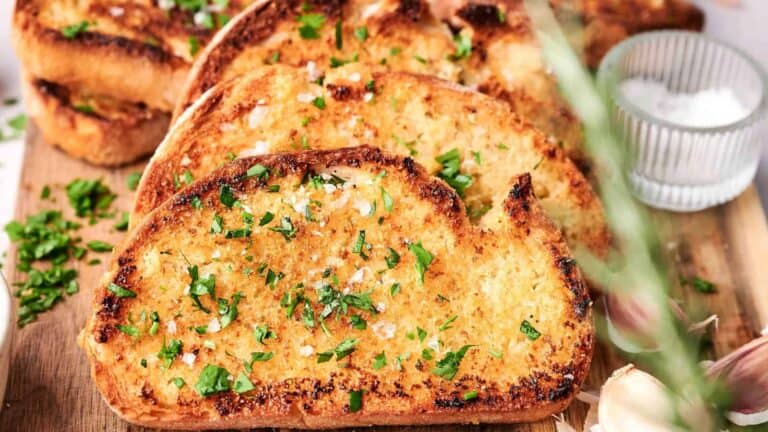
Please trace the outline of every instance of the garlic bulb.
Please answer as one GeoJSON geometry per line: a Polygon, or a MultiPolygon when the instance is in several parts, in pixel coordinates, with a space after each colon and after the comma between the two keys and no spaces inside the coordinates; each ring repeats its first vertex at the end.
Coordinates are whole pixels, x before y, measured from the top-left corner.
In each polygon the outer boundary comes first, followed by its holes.
{"type": "Polygon", "coordinates": [[[756,425],[768,422],[768,336],[762,336],[745,345],[710,365],[707,372],[708,377],[720,379],[726,387],[731,391],[732,401],[727,417],[733,423],[742,426],[756,425]]]}
{"type": "MultiPolygon", "coordinates": [[[[643,292],[634,292],[632,293],[609,293],[604,296],[604,303],[608,336],[616,346],[626,352],[632,353],[651,352],[657,351],[662,348],[654,336],[656,328],[660,323],[661,312],[656,304],[643,292]]],[[[669,298],[667,302],[670,311],[675,318],[686,326],[690,334],[701,336],[712,323],[717,327],[718,318],[715,314],[699,322],[692,322],[678,304],[669,298]]]]}
{"type": "Polygon", "coordinates": [[[660,312],[654,307],[654,303],[641,292],[634,293],[609,293],[604,296],[604,303],[608,336],[616,346],[626,352],[635,353],[657,351],[659,347],[658,343],[653,337],[653,329],[659,324],[660,312]]]}

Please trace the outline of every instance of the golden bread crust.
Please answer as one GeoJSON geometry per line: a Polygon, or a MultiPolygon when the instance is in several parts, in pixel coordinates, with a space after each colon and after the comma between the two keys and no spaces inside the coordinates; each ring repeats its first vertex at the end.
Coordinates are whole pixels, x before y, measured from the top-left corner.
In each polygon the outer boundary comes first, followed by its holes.
{"type": "MultiPolygon", "coordinates": [[[[203,29],[191,23],[191,14],[176,9],[166,12],[154,5],[137,2],[118,2],[111,4],[98,1],[69,2],[65,3],[40,0],[17,0],[13,17],[13,41],[16,52],[26,70],[33,76],[65,85],[86,88],[91,92],[123,100],[144,103],[151,107],[167,111],[172,109],[180,91],[192,60],[188,39],[195,38],[202,48],[213,35],[213,30],[203,29]],[[89,28],[70,38],[66,37],[61,29],[84,21],[90,22],[89,28]]],[[[234,13],[244,7],[241,1],[229,1],[228,13],[234,13]]]]}
{"type": "Polygon", "coordinates": [[[170,117],[168,113],[148,108],[144,105],[121,101],[115,101],[110,98],[89,95],[81,91],[27,76],[23,81],[24,98],[27,110],[46,142],[58,147],[70,155],[100,166],[118,166],[132,162],[151,153],[162,140],[168,127],[170,117]]]}
{"type": "Polygon", "coordinates": [[[391,152],[411,155],[431,173],[436,174],[443,168],[437,157],[455,148],[460,152],[461,172],[472,176],[474,182],[465,192],[465,203],[482,225],[491,226],[500,219],[500,208],[512,178],[521,173],[532,172],[535,193],[545,210],[564,231],[570,244],[586,247],[602,257],[607,251],[610,241],[600,202],[585,178],[564,154],[535,129],[511,112],[507,104],[460,86],[431,77],[398,72],[369,72],[361,65],[352,64],[329,71],[322,87],[309,81],[305,70],[273,65],[214,87],[177,121],[147,167],[138,190],[131,219],[135,223],[171,196],[186,170],[196,179],[227,161],[227,156],[289,151],[305,148],[324,149],[366,144],[391,152]],[[324,108],[320,109],[311,102],[316,97],[323,97],[324,108]],[[491,209],[483,216],[480,209],[491,209]]]}
{"type": "Polygon", "coordinates": [[[189,186],[146,217],[116,253],[111,269],[95,292],[93,312],[79,340],[90,361],[94,380],[111,408],[128,421],[150,427],[195,429],[272,427],[325,428],[379,424],[502,423],[535,421],[565,409],[588,373],[593,346],[591,306],[587,290],[561,236],[536,203],[529,175],[515,178],[503,206],[504,220],[491,230],[471,225],[456,193],[442,181],[433,179],[411,159],[388,155],[368,146],[345,149],[268,155],[234,161],[189,186]],[[194,308],[186,287],[191,281],[187,268],[198,265],[200,278],[215,276],[215,295],[226,301],[239,291],[243,294],[236,317],[229,326],[210,331],[217,304],[206,295],[199,298],[210,314],[194,308]],[[365,290],[376,310],[355,308],[324,320],[327,333],[316,323],[323,314],[318,280],[351,294],[365,290]],[[198,377],[206,363],[222,367],[234,377],[244,373],[255,389],[240,394],[224,390],[203,398],[195,391],[198,377]],[[227,230],[242,226],[241,212],[252,212],[257,222],[266,211],[274,212],[274,221],[262,227],[253,223],[250,238],[234,238],[208,232],[215,214],[227,230]],[[471,345],[453,377],[439,377],[433,370],[438,360],[464,345],[471,345]],[[284,293],[301,293],[315,314],[310,328],[300,307],[288,313],[281,303],[284,293]],[[316,355],[351,337],[359,341],[349,356],[320,363],[316,355]],[[415,256],[407,246],[417,243],[433,255],[420,284],[415,256]],[[156,355],[171,339],[180,341],[180,349],[167,363],[156,355]],[[273,358],[244,367],[241,359],[253,352],[273,352],[273,358]],[[141,311],[157,311],[159,332],[148,333],[149,322],[140,321],[141,311]],[[360,412],[350,412],[349,391],[364,390],[360,412]],[[267,325],[276,335],[259,342],[252,336],[255,325],[267,325]],[[292,220],[292,237],[272,230],[285,216],[292,220]],[[107,287],[111,283],[132,291],[136,297],[121,297],[107,287]],[[367,233],[362,255],[352,249],[361,230],[367,233]],[[400,259],[393,265],[384,265],[388,247],[398,251],[400,259]],[[227,187],[240,204],[226,206],[220,196],[227,187]],[[358,211],[360,200],[379,204],[369,214],[358,211]],[[310,202],[312,219],[296,206],[297,198],[310,202]],[[367,321],[366,329],[349,327],[354,314],[367,321]],[[266,268],[283,275],[270,289],[266,268]],[[522,333],[521,320],[533,325],[540,336],[522,333]],[[131,323],[139,329],[135,338],[117,328],[131,323]],[[394,200],[390,209],[383,204],[380,190],[387,190],[394,200]],[[246,175],[257,164],[268,170],[269,175],[246,175]],[[388,363],[374,368],[375,357],[383,351],[388,363]],[[193,327],[209,322],[206,334],[199,334],[193,327]],[[402,289],[392,295],[390,285],[398,281],[402,289]],[[330,179],[344,179],[333,186],[317,178],[330,179]],[[171,382],[180,377],[187,384],[179,388],[171,382]],[[477,390],[476,399],[464,397],[477,390]]]}

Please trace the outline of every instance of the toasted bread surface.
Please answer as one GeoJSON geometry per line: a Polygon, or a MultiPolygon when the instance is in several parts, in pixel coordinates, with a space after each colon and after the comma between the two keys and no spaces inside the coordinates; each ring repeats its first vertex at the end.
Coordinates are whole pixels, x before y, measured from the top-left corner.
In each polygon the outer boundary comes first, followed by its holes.
{"type": "MultiPolygon", "coordinates": [[[[117,2],[98,0],[75,1],[33,0],[17,0],[13,18],[13,38],[16,52],[27,71],[36,77],[61,84],[86,88],[91,92],[122,100],[144,103],[151,107],[167,111],[172,109],[196,51],[193,46],[201,48],[209,41],[215,30],[206,28],[194,22],[194,14],[177,5],[167,10],[162,9],[153,1],[117,2]],[[80,25],[85,22],[88,26],[72,35],[65,34],[67,27],[80,25]]],[[[215,26],[222,24],[223,17],[230,16],[243,8],[245,1],[231,0],[218,13],[211,15],[215,26]]]]}
{"type": "Polygon", "coordinates": [[[131,220],[134,224],[173,194],[187,171],[194,178],[199,178],[231,158],[243,155],[368,144],[393,152],[412,156],[432,174],[438,175],[445,165],[435,159],[456,148],[460,172],[472,177],[472,184],[464,190],[464,199],[472,217],[491,227],[502,217],[500,210],[513,176],[531,171],[535,192],[545,210],[565,232],[569,241],[603,256],[610,244],[600,202],[584,177],[568,159],[540,133],[511,112],[507,104],[460,86],[428,76],[396,72],[369,73],[364,65],[352,64],[329,71],[322,87],[310,81],[306,70],[279,65],[262,68],[246,76],[231,80],[213,88],[175,124],[145,170],[138,190],[131,220]]]}
{"type": "Polygon", "coordinates": [[[219,82],[270,63],[306,67],[318,78],[340,63],[355,62],[375,65],[380,69],[428,74],[467,85],[510,102],[515,110],[562,145],[570,157],[585,161],[581,146],[581,128],[577,118],[569,110],[557,91],[555,80],[547,73],[536,41],[520,1],[488,6],[493,10],[492,19],[472,13],[466,15],[472,19],[459,29],[461,36],[455,36],[446,24],[434,18],[426,1],[403,0],[315,2],[308,12],[302,0],[266,1],[253,4],[237,17],[227,29],[217,35],[193,68],[175,111],[175,118],[207,89],[219,82]],[[301,34],[301,19],[312,13],[319,13],[325,19],[315,39],[301,34]],[[462,51],[454,38],[466,38],[464,49],[469,51],[462,51]],[[342,24],[337,38],[337,22],[342,24]]]}
{"type": "Polygon", "coordinates": [[[167,130],[170,118],[169,113],[149,108],[142,104],[115,100],[110,97],[91,95],[84,91],[67,87],[27,75],[23,81],[24,98],[27,109],[46,142],[56,146],[72,156],[83,159],[93,164],[103,166],[116,166],[132,162],[151,153],[162,140],[167,130]]]}
{"type": "Polygon", "coordinates": [[[192,184],[150,214],[124,243],[95,293],[93,313],[79,339],[91,363],[93,377],[108,404],[128,421],[153,427],[197,429],[259,427],[323,428],[377,424],[415,424],[535,421],[565,408],[587,375],[593,344],[590,301],[585,286],[560,234],[536,204],[528,174],[511,182],[499,222],[492,230],[471,225],[457,194],[441,180],[433,179],[412,159],[391,156],[369,146],[346,149],[268,155],[237,160],[192,184]],[[350,392],[362,392],[362,405],[356,413],[350,392]],[[212,382],[204,367],[220,373],[212,382]],[[207,283],[211,290],[203,296],[199,289],[207,283]],[[232,299],[241,296],[232,316],[232,299]],[[248,234],[231,234],[246,227],[248,234]]]}

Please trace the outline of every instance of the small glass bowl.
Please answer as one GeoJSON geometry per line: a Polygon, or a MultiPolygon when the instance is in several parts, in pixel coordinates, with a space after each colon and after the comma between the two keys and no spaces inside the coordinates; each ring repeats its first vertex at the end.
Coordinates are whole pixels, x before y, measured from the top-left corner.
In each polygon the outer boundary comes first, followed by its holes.
{"type": "Polygon", "coordinates": [[[654,207],[676,211],[696,211],[729,201],[741,193],[752,182],[758,166],[768,103],[766,74],[754,60],[738,49],[698,33],[679,31],[658,31],[645,33],[628,39],[613,48],[602,61],[598,73],[598,86],[611,106],[613,119],[627,146],[627,168],[629,180],[635,194],[640,200],[654,207]],[[670,122],[640,108],[619,91],[620,83],[631,78],[647,79],[664,84],[671,93],[692,93],[707,89],[730,88],[741,104],[749,109],[748,116],[729,124],[712,127],[690,127],[670,122]]]}

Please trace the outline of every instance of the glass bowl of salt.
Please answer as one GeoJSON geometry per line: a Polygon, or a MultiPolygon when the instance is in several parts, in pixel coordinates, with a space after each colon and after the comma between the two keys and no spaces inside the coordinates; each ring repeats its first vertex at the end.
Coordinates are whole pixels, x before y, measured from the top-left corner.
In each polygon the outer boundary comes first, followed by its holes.
{"type": "Polygon", "coordinates": [[[616,46],[606,55],[599,68],[597,82],[611,107],[613,119],[626,147],[628,177],[634,193],[642,201],[654,207],[675,211],[696,211],[726,202],[738,196],[752,181],[755,175],[764,138],[768,86],[765,73],[757,63],[740,50],[701,34],[681,31],[656,31],[642,34],[628,39],[616,46]]]}

